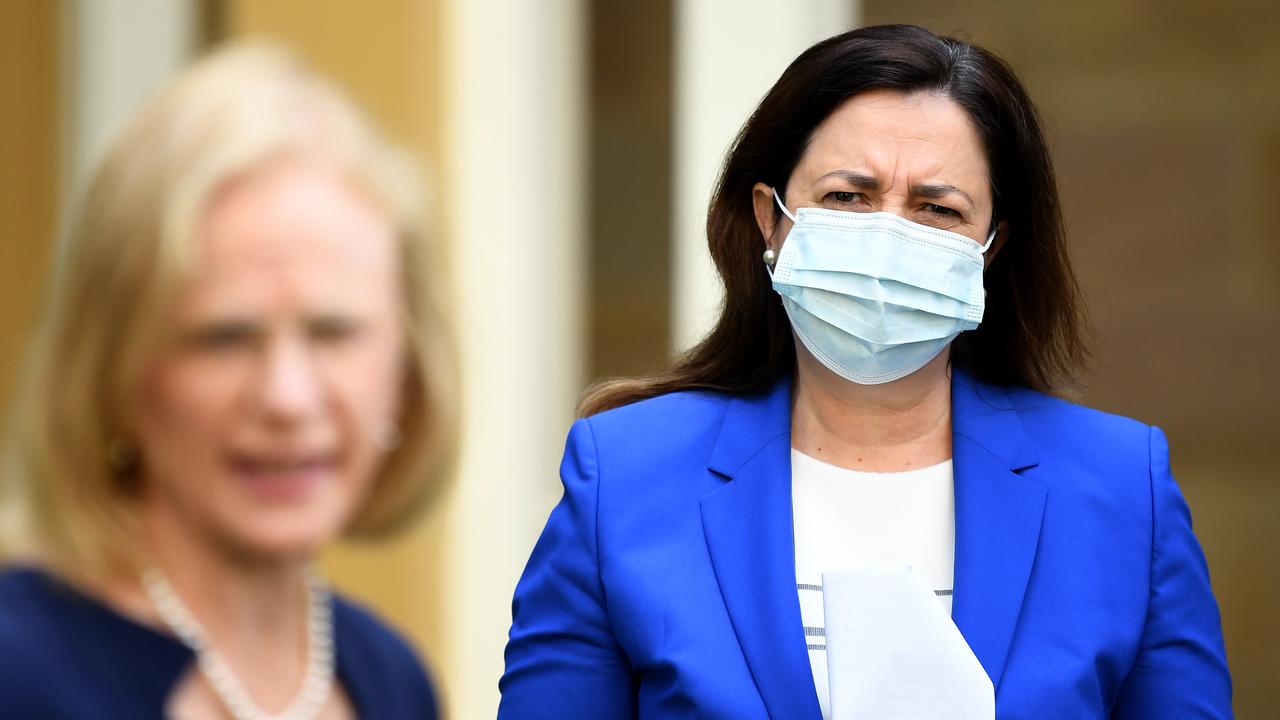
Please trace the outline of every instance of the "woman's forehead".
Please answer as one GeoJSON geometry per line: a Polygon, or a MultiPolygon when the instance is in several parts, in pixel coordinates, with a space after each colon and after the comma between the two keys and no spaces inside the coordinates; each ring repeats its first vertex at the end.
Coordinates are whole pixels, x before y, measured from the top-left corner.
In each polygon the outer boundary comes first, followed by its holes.
{"type": "Polygon", "coordinates": [[[971,194],[980,191],[986,196],[989,175],[983,145],[967,113],[952,98],[933,92],[904,93],[897,91],[877,90],[860,94],[843,103],[817,127],[793,177],[803,183],[812,183],[832,174],[853,173],[874,178],[883,189],[920,183],[947,184],[962,188],[971,194]]]}

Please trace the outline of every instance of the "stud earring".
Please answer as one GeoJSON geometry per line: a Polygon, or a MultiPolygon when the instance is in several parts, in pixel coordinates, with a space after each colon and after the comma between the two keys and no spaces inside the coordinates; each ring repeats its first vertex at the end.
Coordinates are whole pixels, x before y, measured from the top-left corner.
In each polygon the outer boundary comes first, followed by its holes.
{"type": "Polygon", "coordinates": [[[133,443],[121,437],[113,437],[108,444],[107,451],[108,464],[117,471],[122,471],[130,469],[136,464],[138,457],[138,449],[133,443]]]}
{"type": "Polygon", "coordinates": [[[771,267],[775,264],[776,260],[776,252],[772,249],[766,249],[763,254],[763,260],[765,264],[771,267]]]}

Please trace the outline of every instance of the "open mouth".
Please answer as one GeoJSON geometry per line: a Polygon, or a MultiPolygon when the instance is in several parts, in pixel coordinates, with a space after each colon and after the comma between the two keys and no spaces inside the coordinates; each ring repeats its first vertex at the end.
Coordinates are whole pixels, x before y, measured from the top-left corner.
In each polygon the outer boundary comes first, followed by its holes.
{"type": "Polygon", "coordinates": [[[314,453],[282,454],[235,452],[229,456],[229,464],[232,472],[253,495],[265,501],[275,503],[286,503],[304,500],[335,475],[338,467],[338,459],[335,453],[314,453]]]}

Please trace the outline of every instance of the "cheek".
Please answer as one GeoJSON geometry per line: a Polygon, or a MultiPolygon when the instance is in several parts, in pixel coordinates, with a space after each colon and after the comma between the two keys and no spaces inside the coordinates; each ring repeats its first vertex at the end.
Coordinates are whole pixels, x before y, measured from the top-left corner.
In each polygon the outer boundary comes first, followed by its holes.
{"type": "Polygon", "coordinates": [[[363,427],[367,433],[375,432],[380,424],[394,420],[398,413],[404,378],[404,354],[403,345],[388,332],[384,337],[365,342],[334,359],[329,376],[344,413],[363,427]]]}
{"type": "Polygon", "coordinates": [[[195,469],[212,457],[220,439],[225,436],[231,409],[237,395],[240,374],[234,367],[211,367],[206,364],[171,360],[158,362],[143,375],[136,414],[131,423],[143,454],[144,464],[153,472],[168,474],[177,467],[195,469]]]}

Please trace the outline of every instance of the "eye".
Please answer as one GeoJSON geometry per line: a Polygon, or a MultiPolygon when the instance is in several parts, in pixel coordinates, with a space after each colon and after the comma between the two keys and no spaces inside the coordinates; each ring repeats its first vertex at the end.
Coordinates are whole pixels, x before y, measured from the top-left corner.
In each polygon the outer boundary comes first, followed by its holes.
{"type": "Polygon", "coordinates": [[[959,214],[956,210],[936,204],[928,203],[923,206],[924,211],[934,215],[949,217],[959,217],[959,214]]]}
{"type": "Polygon", "coordinates": [[[312,320],[308,325],[308,336],[314,340],[322,342],[335,343],[353,338],[359,333],[360,325],[355,319],[336,317],[325,317],[312,320]]]}
{"type": "Polygon", "coordinates": [[[848,204],[853,202],[861,196],[861,193],[850,191],[835,191],[827,193],[823,200],[832,200],[837,203],[842,204],[848,204]]]}
{"type": "Polygon", "coordinates": [[[253,324],[240,322],[227,322],[213,324],[197,329],[188,336],[187,344],[197,350],[216,352],[222,352],[250,346],[257,340],[259,334],[253,324]]]}

